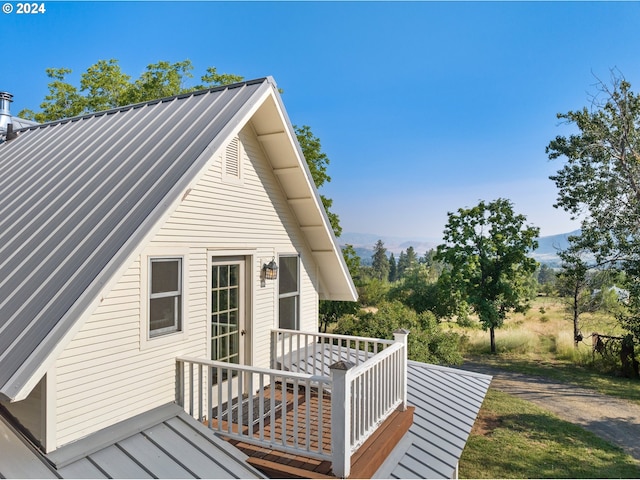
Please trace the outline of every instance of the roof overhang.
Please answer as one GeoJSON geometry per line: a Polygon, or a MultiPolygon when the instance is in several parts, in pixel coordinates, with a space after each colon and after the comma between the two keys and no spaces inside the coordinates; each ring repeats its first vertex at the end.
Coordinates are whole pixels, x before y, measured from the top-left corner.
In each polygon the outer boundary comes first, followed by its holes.
{"type": "Polygon", "coordinates": [[[272,169],[286,196],[287,202],[295,217],[316,262],[320,278],[319,295],[322,300],[355,301],[358,295],[335,236],[292,125],[286,113],[276,85],[270,78],[272,90],[252,116],[251,123],[259,141],[270,162],[272,169]]]}

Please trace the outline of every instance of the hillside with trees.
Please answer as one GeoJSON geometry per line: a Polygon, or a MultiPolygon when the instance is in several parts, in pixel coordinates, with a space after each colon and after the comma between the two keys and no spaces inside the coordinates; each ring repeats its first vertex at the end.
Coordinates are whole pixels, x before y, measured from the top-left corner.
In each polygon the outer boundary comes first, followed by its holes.
{"type": "MultiPolygon", "coordinates": [[[[635,347],[640,339],[640,98],[622,76],[614,74],[610,85],[599,82],[599,91],[590,107],[557,115],[560,119],[575,127],[578,133],[554,138],[547,147],[549,159],[566,161],[552,178],[558,189],[557,206],[581,221],[581,230],[539,241],[537,228],[527,225],[524,217],[515,213],[509,200],[500,199],[450,213],[443,235],[443,244],[420,254],[411,246],[399,252],[388,252],[381,238],[373,247],[370,262],[362,262],[354,274],[360,293],[360,306],[346,316],[336,319],[336,329],[344,333],[373,333],[389,335],[394,327],[413,328],[417,337],[427,331],[429,358],[442,363],[457,363],[466,341],[460,330],[443,328],[452,323],[490,331],[490,352],[497,353],[495,333],[509,317],[525,314],[536,297],[559,298],[576,352],[587,340],[582,328],[584,316],[611,320],[597,323],[604,331],[593,336],[592,358],[609,350],[611,371],[638,377],[638,362],[635,356],[635,347]],[[554,262],[537,261],[554,252],[554,262]]],[[[538,306],[541,322],[545,317],[545,306],[538,306]]]]}

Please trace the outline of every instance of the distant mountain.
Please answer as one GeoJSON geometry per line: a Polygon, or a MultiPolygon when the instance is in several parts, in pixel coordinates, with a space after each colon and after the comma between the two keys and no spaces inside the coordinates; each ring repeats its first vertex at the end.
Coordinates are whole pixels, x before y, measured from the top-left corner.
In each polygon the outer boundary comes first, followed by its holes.
{"type": "Polygon", "coordinates": [[[356,252],[364,265],[370,265],[372,261],[373,249],[378,240],[382,240],[389,255],[391,252],[397,258],[401,251],[405,251],[408,247],[412,246],[420,258],[429,250],[436,247],[442,241],[437,238],[429,238],[419,237],[411,238],[405,237],[383,236],[374,234],[362,233],[343,233],[338,239],[341,246],[349,244],[353,246],[356,252]]]}
{"type": "MultiPolygon", "coordinates": [[[[388,254],[393,253],[396,259],[401,251],[405,251],[409,246],[413,246],[418,256],[422,256],[429,250],[442,243],[441,239],[418,237],[413,238],[403,237],[385,236],[363,233],[343,233],[339,238],[340,245],[343,246],[348,244],[352,245],[364,265],[370,265],[372,260],[373,248],[379,239],[383,241],[388,254]]],[[[577,235],[581,232],[576,230],[568,233],[546,236],[538,238],[539,247],[530,255],[535,259],[552,267],[560,267],[560,261],[557,252],[564,249],[568,246],[568,236],[577,235]]]]}
{"type": "Polygon", "coordinates": [[[580,230],[576,230],[568,233],[554,235],[541,237],[537,239],[539,245],[537,249],[532,253],[532,257],[539,262],[555,268],[559,268],[561,262],[557,252],[565,249],[569,246],[568,237],[571,236],[575,236],[580,234],[580,230]]]}

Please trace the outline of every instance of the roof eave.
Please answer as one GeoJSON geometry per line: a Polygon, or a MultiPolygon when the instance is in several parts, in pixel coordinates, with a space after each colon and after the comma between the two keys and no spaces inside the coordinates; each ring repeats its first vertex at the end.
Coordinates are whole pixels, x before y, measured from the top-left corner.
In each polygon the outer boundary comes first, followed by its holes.
{"type": "Polygon", "coordinates": [[[296,216],[314,258],[322,257],[324,261],[317,261],[321,280],[319,295],[321,300],[356,301],[358,297],[357,291],[350,274],[328,217],[299,143],[292,124],[288,116],[274,80],[268,77],[271,83],[273,99],[281,122],[285,128],[280,132],[257,137],[268,151],[267,143],[279,143],[281,148],[290,147],[295,158],[295,165],[280,167],[271,165],[287,197],[287,201],[296,216]],[[297,181],[303,178],[305,183],[306,195],[301,195],[289,187],[285,177],[294,177],[297,181]]]}

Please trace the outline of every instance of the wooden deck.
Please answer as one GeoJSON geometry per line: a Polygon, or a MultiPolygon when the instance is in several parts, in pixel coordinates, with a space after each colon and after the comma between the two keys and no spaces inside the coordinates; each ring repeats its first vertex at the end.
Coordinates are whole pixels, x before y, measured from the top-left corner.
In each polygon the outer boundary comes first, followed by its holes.
{"type": "MultiPolygon", "coordinates": [[[[295,400],[291,391],[284,393],[279,387],[276,391],[276,401],[286,405],[283,419],[283,409],[279,410],[275,416],[276,421],[272,423],[269,417],[264,421],[264,438],[274,438],[274,443],[282,443],[283,425],[288,437],[298,424],[299,444],[306,445],[307,439],[304,432],[307,419],[307,412],[311,412],[309,419],[312,433],[308,439],[312,450],[317,451],[321,440],[323,453],[331,453],[331,401],[330,394],[325,392],[321,397],[316,390],[310,393],[308,406],[306,395],[298,395],[298,419],[294,418],[293,404],[295,400]],[[318,433],[321,425],[322,431],[322,440],[318,433]],[[321,419],[316,412],[322,411],[321,419]],[[319,408],[320,401],[323,405],[319,408]]],[[[289,453],[236,440],[228,440],[250,457],[248,462],[271,478],[335,478],[332,474],[330,462],[300,455],[289,453]]],[[[369,478],[374,474],[409,428],[413,421],[413,407],[409,407],[405,412],[395,411],[378,429],[374,434],[352,457],[352,461],[350,478],[369,478]]],[[[214,420],[214,430],[218,425],[214,420]]]]}

